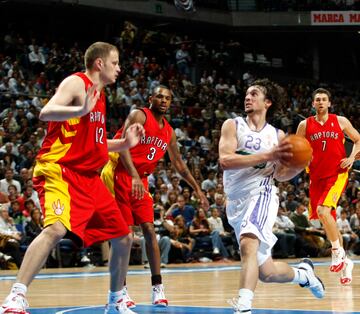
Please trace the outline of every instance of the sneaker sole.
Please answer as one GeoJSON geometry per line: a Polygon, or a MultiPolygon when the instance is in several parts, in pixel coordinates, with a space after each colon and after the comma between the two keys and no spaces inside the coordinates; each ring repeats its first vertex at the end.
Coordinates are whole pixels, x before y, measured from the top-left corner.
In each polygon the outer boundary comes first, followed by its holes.
{"type": "Polygon", "coordinates": [[[136,304],[133,302],[126,302],[126,304],[127,308],[131,309],[136,308],[136,304]]]}
{"type": "Polygon", "coordinates": [[[343,269],[345,265],[345,261],[343,261],[343,262],[337,265],[331,265],[329,269],[330,269],[330,272],[340,272],[342,269],[343,271],[343,269]]]}
{"type": "MultiPolygon", "coordinates": [[[[314,270],[314,266],[311,260],[307,258],[303,258],[305,259],[301,259],[301,263],[305,263],[309,265],[310,267],[311,265],[312,270],[314,270]]],[[[324,291],[325,291],[325,287],[322,281],[319,277],[315,275],[315,276],[319,282],[320,282],[322,286],[324,291]]],[[[324,297],[325,293],[323,295],[319,296],[313,293],[311,289],[309,288],[311,292],[315,297],[320,299],[324,297]]],[[[300,284],[299,283],[300,287],[304,287],[300,284]]]]}
{"type": "Polygon", "coordinates": [[[167,307],[168,305],[168,301],[166,300],[161,300],[156,303],[153,303],[153,306],[156,307],[167,307]]]}

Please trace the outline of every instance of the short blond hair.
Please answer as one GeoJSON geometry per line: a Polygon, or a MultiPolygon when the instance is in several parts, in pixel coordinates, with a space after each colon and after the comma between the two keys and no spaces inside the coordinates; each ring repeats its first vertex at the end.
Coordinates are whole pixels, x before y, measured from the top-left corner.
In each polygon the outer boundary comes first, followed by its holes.
{"type": "Polygon", "coordinates": [[[96,59],[99,58],[106,59],[109,55],[111,51],[114,51],[119,52],[116,46],[113,45],[105,42],[96,42],[94,43],[88,47],[85,53],[84,60],[85,68],[87,69],[91,69],[96,59]]]}

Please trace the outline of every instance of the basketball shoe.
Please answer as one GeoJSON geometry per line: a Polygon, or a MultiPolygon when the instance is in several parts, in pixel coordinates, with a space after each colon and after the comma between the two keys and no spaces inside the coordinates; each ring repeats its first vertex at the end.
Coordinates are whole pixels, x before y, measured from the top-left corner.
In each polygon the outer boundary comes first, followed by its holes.
{"type": "Polygon", "coordinates": [[[345,265],[341,272],[340,281],[341,284],[344,285],[349,285],[352,281],[352,272],[354,264],[353,263],[350,259],[346,257],[345,260],[345,265]]]}
{"type": "Polygon", "coordinates": [[[251,309],[242,309],[245,307],[239,303],[239,297],[237,297],[227,301],[233,308],[234,312],[233,314],[251,314],[251,309]]]}
{"type": "Polygon", "coordinates": [[[152,304],[157,307],[164,307],[168,306],[168,302],[165,296],[164,292],[164,288],[162,284],[160,284],[152,286],[152,304]]]}
{"type": "Polygon", "coordinates": [[[338,272],[342,270],[344,268],[346,255],[344,250],[341,246],[340,248],[332,249],[332,260],[330,268],[331,273],[332,272],[338,272]]]}
{"type": "Polygon", "coordinates": [[[299,269],[302,269],[306,271],[307,282],[304,284],[300,284],[299,283],[300,287],[309,288],[309,289],[313,295],[317,298],[323,298],[325,294],[325,289],[324,285],[320,279],[316,276],[314,272],[314,268],[313,264],[311,260],[307,258],[301,260],[300,264],[298,266],[299,269]]]}
{"type": "Polygon", "coordinates": [[[104,314],[137,314],[128,308],[124,299],[120,299],[115,303],[108,304],[105,306],[105,310],[104,314]]]}
{"type": "Polygon", "coordinates": [[[128,293],[128,291],[127,286],[124,286],[123,291],[123,299],[127,306],[127,307],[131,309],[136,307],[136,304],[135,303],[131,298],[128,293]]]}
{"type": "Polygon", "coordinates": [[[19,293],[10,293],[3,303],[0,308],[0,314],[28,314],[30,313],[25,310],[29,307],[29,305],[24,295],[19,293]]]}

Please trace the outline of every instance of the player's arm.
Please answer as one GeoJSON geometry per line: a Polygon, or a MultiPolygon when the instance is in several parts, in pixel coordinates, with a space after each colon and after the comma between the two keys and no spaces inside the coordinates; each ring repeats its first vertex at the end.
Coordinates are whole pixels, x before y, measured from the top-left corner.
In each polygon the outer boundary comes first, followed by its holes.
{"type": "MultiPolygon", "coordinates": [[[[302,171],[303,171],[303,168],[300,168],[288,167],[287,163],[280,158],[276,163],[275,171],[274,174],[274,178],[279,181],[282,182],[290,180],[302,171]]],[[[281,130],[279,130],[278,135],[278,139],[281,144],[279,145],[281,145],[286,142],[285,133],[281,130]]]]}
{"type": "MultiPolygon", "coordinates": [[[[130,150],[126,149],[119,154],[119,158],[122,163],[129,174],[132,178],[132,196],[138,199],[142,199],[145,192],[145,188],[131,158],[130,150]]],[[[124,126],[124,131],[122,137],[124,138],[125,134],[131,124],[138,123],[144,126],[146,119],[145,113],[141,110],[133,110],[129,115],[126,120],[124,126]]]]}
{"type": "Polygon", "coordinates": [[[176,135],[173,130],[172,135],[168,149],[168,153],[172,164],[178,172],[194,190],[197,194],[200,199],[201,205],[204,210],[207,210],[209,207],[209,203],[206,197],[202,191],[200,186],[197,183],[187,166],[182,159],[177,144],[176,135]]]}
{"type": "Polygon", "coordinates": [[[128,151],[128,149],[133,147],[138,144],[139,140],[140,142],[141,137],[145,135],[145,132],[143,126],[139,123],[135,123],[131,125],[126,129],[125,133],[125,137],[124,137],[120,139],[107,139],[107,144],[109,153],[110,152],[118,152],[126,150],[128,151]]]}
{"type": "Polygon", "coordinates": [[[75,75],[72,75],[63,80],[56,92],[46,105],[42,109],[39,115],[39,119],[43,121],[65,121],[72,118],[84,116],[92,110],[100,96],[100,92],[97,89],[97,85],[91,86],[85,94],[85,85],[83,80],[79,77],[75,75]]]}
{"type": "Polygon", "coordinates": [[[306,136],[306,120],[304,120],[300,122],[297,129],[296,134],[304,137],[306,136]]]}
{"type": "Polygon", "coordinates": [[[354,144],[350,156],[342,160],[340,166],[343,168],[351,168],[353,163],[355,159],[359,159],[360,151],[360,136],[359,132],[355,129],[349,120],[345,117],[341,116],[337,116],[340,125],[345,134],[352,140],[354,144]]]}
{"type": "Polygon", "coordinates": [[[237,145],[236,128],[235,122],[233,119],[229,119],[224,122],[221,131],[221,135],[219,143],[219,160],[221,167],[225,170],[237,169],[246,168],[252,167],[265,162],[270,161],[274,161],[282,157],[289,157],[293,156],[288,152],[291,146],[287,145],[281,145],[274,147],[274,149],[264,152],[253,154],[248,155],[244,155],[236,154],[237,145]]]}

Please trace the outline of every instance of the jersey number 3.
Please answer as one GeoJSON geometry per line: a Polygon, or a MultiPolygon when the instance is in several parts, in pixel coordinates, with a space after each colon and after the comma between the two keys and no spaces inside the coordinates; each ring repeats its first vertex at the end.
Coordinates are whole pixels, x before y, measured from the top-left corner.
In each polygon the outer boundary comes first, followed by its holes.
{"type": "Polygon", "coordinates": [[[150,148],[150,152],[147,156],[148,161],[149,160],[153,160],[155,156],[156,152],[156,148],[152,147],[150,148]]]}

